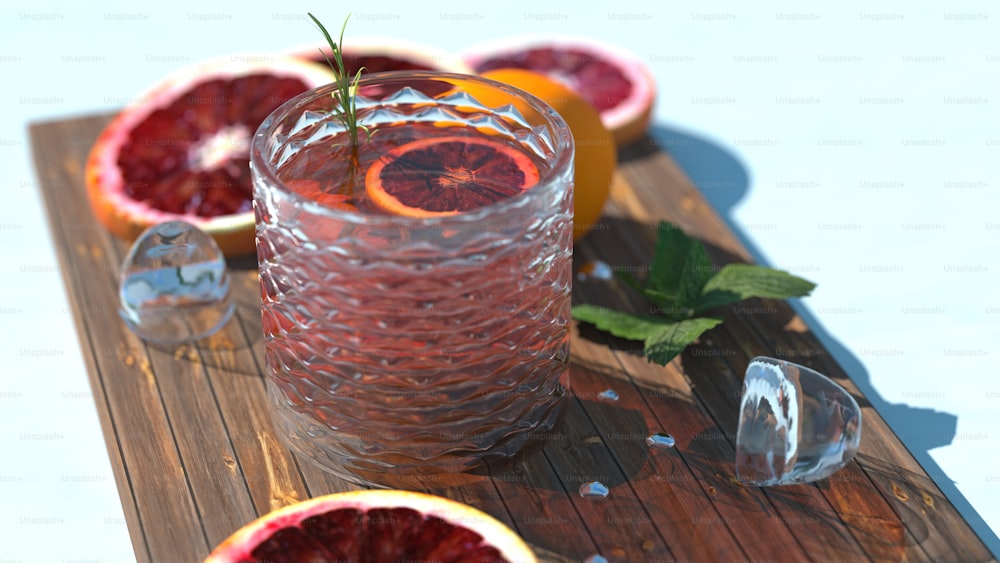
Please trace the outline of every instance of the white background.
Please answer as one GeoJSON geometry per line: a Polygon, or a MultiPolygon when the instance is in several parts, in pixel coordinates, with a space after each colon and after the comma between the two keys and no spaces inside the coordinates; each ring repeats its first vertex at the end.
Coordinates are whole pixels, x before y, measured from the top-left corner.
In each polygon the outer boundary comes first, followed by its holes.
{"type": "Polygon", "coordinates": [[[390,35],[457,51],[478,41],[520,33],[559,32],[598,38],[629,48],[647,62],[657,77],[656,139],[668,146],[759,261],[796,272],[819,283],[813,296],[795,305],[911,450],[997,554],[1000,507],[997,346],[1000,202],[1000,12],[989,2],[951,2],[945,9],[929,2],[844,2],[833,8],[817,2],[649,2],[578,3],[568,11],[561,2],[431,3],[368,1],[350,9],[345,3],[285,1],[265,4],[173,0],[153,7],[132,2],[5,2],[0,10],[0,154],[2,282],[0,305],[0,429],[0,561],[129,561],[133,556],[30,159],[26,123],[117,109],[171,70],[210,56],[283,49],[319,38],[303,14],[311,10],[334,28],[349,9],[354,12],[347,36],[390,35]]]}

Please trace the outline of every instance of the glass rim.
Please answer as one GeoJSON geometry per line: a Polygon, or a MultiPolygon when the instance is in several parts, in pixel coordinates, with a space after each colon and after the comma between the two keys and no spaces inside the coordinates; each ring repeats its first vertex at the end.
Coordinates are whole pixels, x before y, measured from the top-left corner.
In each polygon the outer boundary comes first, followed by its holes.
{"type": "Polygon", "coordinates": [[[791,367],[796,369],[801,373],[806,373],[809,375],[817,376],[839,389],[852,401],[856,403],[855,399],[845,387],[823,373],[815,369],[789,360],[767,356],[758,356],[753,357],[748,363],[746,369],[747,373],[754,364],[764,364],[776,367],[784,374],[787,367],[791,367]]]}
{"type": "Polygon", "coordinates": [[[551,165],[541,176],[536,185],[520,194],[468,211],[445,216],[429,217],[411,217],[401,215],[366,213],[326,206],[291,189],[278,177],[265,148],[274,127],[318,98],[330,96],[337,87],[331,83],[308,90],[286,101],[268,115],[251,137],[250,154],[251,173],[259,174],[269,186],[299,204],[310,213],[357,224],[403,226],[430,226],[479,222],[491,216],[501,216],[510,211],[519,208],[537,198],[544,197],[545,187],[553,185],[556,177],[562,174],[572,161],[575,150],[574,139],[567,123],[554,109],[541,99],[525,91],[510,85],[476,75],[428,70],[379,71],[361,76],[359,86],[382,83],[386,81],[410,79],[444,80],[449,79],[483,84],[522,99],[545,119],[553,133],[553,150],[555,154],[551,165]]]}
{"type": "Polygon", "coordinates": [[[810,367],[785,359],[762,355],[758,355],[751,358],[747,365],[749,367],[756,363],[764,363],[774,365],[778,367],[783,367],[788,366],[812,372],[825,378],[830,379],[829,377],[810,367]]]}

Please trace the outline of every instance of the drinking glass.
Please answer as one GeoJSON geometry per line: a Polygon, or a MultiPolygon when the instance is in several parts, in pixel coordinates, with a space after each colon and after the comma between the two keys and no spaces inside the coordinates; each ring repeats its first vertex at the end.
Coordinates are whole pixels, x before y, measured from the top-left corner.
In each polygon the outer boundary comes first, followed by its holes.
{"type": "Polygon", "coordinates": [[[467,470],[487,458],[513,456],[536,432],[552,427],[569,386],[568,373],[571,282],[573,143],[568,127],[555,111],[530,94],[486,79],[458,74],[406,71],[362,76],[357,99],[359,134],[356,157],[352,157],[332,85],[308,91],[281,106],[265,120],[252,140],[251,155],[268,392],[272,419],[288,445],[342,478],[367,485],[396,486],[401,478],[467,470]],[[396,148],[434,136],[457,136],[506,143],[538,164],[538,184],[512,197],[451,216],[418,217],[382,213],[365,198],[367,167],[396,148]]]}
{"type": "Polygon", "coordinates": [[[859,447],[862,425],[861,411],[856,402],[842,387],[813,369],[783,360],[766,357],[755,357],[748,364],[743,385],[736,444],[736,470],[738,479],[745,483],[760,486],[779,485],[811,482],[828,477],[846,465],[855,455],[859,447]]]}

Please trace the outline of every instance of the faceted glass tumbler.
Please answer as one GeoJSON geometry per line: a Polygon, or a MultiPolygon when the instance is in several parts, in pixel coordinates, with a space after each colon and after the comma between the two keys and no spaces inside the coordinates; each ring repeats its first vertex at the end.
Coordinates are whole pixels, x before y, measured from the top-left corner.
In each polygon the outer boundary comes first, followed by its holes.
{"type": "Polygon", "coordinates": [[[357,105],[360,161],[383,145],[402,147],[435,136],[501,140],[537,161],[540,177],[534,187],[491,204],[449,216],[419,217],[360,211],[342,206],[345,181],[364,194],[367,169],[353,170],[332,155],[349,141],[336,111],[332,85],[309,91],[287,102],[265,120],[252,140],[251,155],[268,392],[272,418],[288,446],[342,478],[367,485],[420,487],[420,476],[459,472],[478,465],[483,458],[514,455],[538,431],[552,427],[568,389],[572,243],[573,143],[567,124],[549,106],[524,92],[475,76],[409,71],[363,75],[357,105]],[[333,189],[316,196],[303,195],[301,185],[333,185],[333,189]]]}
{"type": "Polygon", "coordinates": [[[760,486],[779,485],[812,482],[828,477],[842,468],[853,458],[859,447],[862,425],[861,411],[856,402],[843,388],[815,370],[787,361],[765,357],[755,357],[749,363],[743,384],[736,444],[736,473],[740,482],[760,486]]]}

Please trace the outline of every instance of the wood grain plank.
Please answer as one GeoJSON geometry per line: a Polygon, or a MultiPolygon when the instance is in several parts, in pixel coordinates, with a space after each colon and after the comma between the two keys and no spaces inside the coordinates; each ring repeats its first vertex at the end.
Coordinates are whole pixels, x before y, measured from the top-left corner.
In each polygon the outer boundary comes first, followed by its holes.
{"type": "MultiPolygon", "coordinates": [[[[760,342],[745,335],[740,338],[729,338],[723,349],[727,352],[726,359],[731,365],[709,361],[710,351],[703,348],[690,350],[683,357],[685,373],[693,373],[726,375],[727,383],[718,383],[718,377],[706,377],[694,393],[702,399],[713,415],[722,422],[731,445],[734,441],[742,372],[734,371],[736,364],[744,368],[752,355],[763,354],[774,355],[772,346],[761,346],[760,342]]],[[[810,553],[822,554],[827,558],[837,558],[852,547],[858,549],[855,527],[859,519],[853,511],[863,507],[856,505],[842,518],[828,499],[812,487],[802,488],[793,506],[804,511],[805,515],[783,514],[782,518],[803,528],[803,533],[799,535],[810,553]],[[853,525],[844,519],[852,517],[853,525]]],[[[739,315],[727,315],[725,324],[709,333],[712,338],[725,337],[731,331],[740,328],[731,321],[731,317],[750,318],[758,311],[771,312],[779,305],[788,310],[787,305],[752,301],[733,308],[744,312],[739,315]]],[[[717,266],[735,259],[743,261],[746,252],[721,238],[716,237],[706,241],[717,266]]],[[[864,551],[877,559],[900,557],[904,539],[900,536],[889,544],[892,548],[888,553],[882,543],[875,542],[865,547],[864,551]]],[[[896,514],[884,502],[875,506],[866,506],[866,513],[877,513],[884,523],[892,521],[896,514]]],[[[774,508],[783,507],[779,512],[789,512],[786,492],[769,492],[765,493],[774,508]]],[[[639,233],[631,240],[644,239],[647,247],[643,252],[645,256],[651,256],[654,237],[653,232],[639,233]]],[[[657,209],[651,200],[637,196],[634,205],[640,205],[649,212],[657,209]]],[[[665,218],[676,224],[680,223],[669,210],[660,210],[665,218]]],[[[922,549],[911,545],[912,556],[927,557],[922,549]]],[[[867,495],[856,495],[855,500],[870,500],[872,491],[867,495]]],[[[714,219],[717,228],[709,229],[714,232],[721,228],[721,220],[714,219]]],[[[888,535],[895,536],[894,527],[887,526],[888,535]]],[[[692,194],[681,195],[682,201],[692,194]]],[[[704,211],[702,221],[709,218],[704,211]]]]}
{"type": "Polygon", "coordinates": [[[267,411],[266,374],[256,261],[252,258],[230,260],[231,281],[236,310],[233,321],[223,332],[197,345],[200,357],[209,358],[208,364],[212,366],[213,382],[220,390],[220,407],[230,425],[230,435],[237,445],[238,454],[259,514],[263,514],[302,499],[362,488],[336,478],[308,460],[299,458],[284,445],[267,411]]]}
{"type": "MultiPolygon", "coordinates": [[[[914,542],[907,542],[904,537],[906,532],[896,510],[883,499],[867,479],[859,478],[855,471],[860,469],[853,463],[851,468],[837,475],[839,486],[833,488],[832,492],[824,494],[836,516],[857,541],[865,545],[866,551],[879,560],[905,558],[912,559],[922,559],[928,557],[923,548],[914,542]],[[878,523],[877,529],[880,533],[873,536],[871,523],[878,523]],[[842,480],[853,480],[850,487],[844,487],[842,480]]],[[[773,349],[781,350],[781,344],[765,343],[757,335],[746,330],[747,326],[736,318],[747,313],[741,312],[739,316],[730,311],[726,313],[728,332],[717,334],[713,332],[714,345],[722,349],[733,350],[737,341],[743,348],[719,360],[719,372],[733,384],[743,378],[737,370],[746,366],[754,355],[774,355],[773,349]]],[[[761,314],[771,315],[788,305],[772,302],[759,301],[744,306],[761,314]]],[[[730,423],[735,428],[738,399],[730,397],[729,412],[733,413],[730,423]]],[[[871,416],[870,409],[863,409],[863,415],[866,426],[871,416]]],[[[696,361],[692,360],[692,369],[697,369],[696,361]]],[[[863,433],[867,440],[867,427],[863,433]]],[[[794,314],[787,309],[788,316],[794,314]]]]}
{"type": "MultiPolygon", "coordinates": [[[[991,555],[876,413],[866,406],[862,455],[845,470],[819,484],[778,489],[743,488],[732,481],[733,440],[742,369],[751,355],[778,350],[814,350],[807,362],[863,397],[787,304],[760,303],[765,314],[725,311],[726,323],[666,368],[649,365],[631,344],[576,327],[573,334],[572,391],[560,423],[517,456],[463,474],[416,478],[404,486],[455,498],[486,511],[513,526],[548,561],[581,560],[598,552],[612,560],[899,560],[989,560],[991,555]],[[604,479],[612,493],[604,500],[582,499],[576,491],[585,478],[604,479]],[[643,437],[656,429],[672,433],[678,441],[673,450],[649,450],[643,437]],[[608,387],[620,393],[613,405],[597,398],[608,387]]],[[[92,142],[109,115],[32,125],[31,138],[42,193],[138,561],[199,561],[215,543],[246,520],[299,499],[358,488],[295,456],[281,443],[267,413],[258,283],[254,258],[230,261],[237,310],[236,319],[210,340],[166,350],[148,346],[125,329],[117,316],[116,271],[125,246],[97,226],[90,214],[83,186],[83,161],[92,142]]],[[[748,254],[670,157],[647,144],[626,149],[604,218],[577,248],[576,265],[595,258],[621,266],[639,267],[652,251],[655,221],[667,218],[707,243],[715,264],[748,259],[748,254]]],[[[649,305],[612,284],[601,288],[578,283],[573,300],[641,309],[649,305]]]]}
{"type": "MultiPolygon", "coordinates": [[[[929,557],[936,553],[951,553],[961,560],[987,560],[979,539],[963,520],[950,502],[936,502],[945,499],[944,495],[916,462],[874,409],[865,410],[864,431],[872,430],[870,447],[861,449],[856,461],[875,488],[892,507],[905,526],[908,542],[920,547],[929,557]]],[[[854,384],[840,371],[841,377],[833,376],[856,397],[860,394],[854,384]]],[[[839,369],[818,360],[813,367],[825,373],[838,373],[839,369]]]]}
{"type": "MultiPolygon", "coordinates": [[[[643,506],[643,501],[629,482],[631,468],[621,466],[614,458],[601,434],[586,414],[584,405],[592,399],[581,400],[578,396],[567,405],[562,423],[568,430],[569,439],[560,444],[550,444],[545,449],[545,453],[561,484],[568,494],[574,507],[581,517],[603,556],[631,561],[647,558],[673,558],[672,553],[643,506]],[[579,491],[582,486],[594,480],[610,488],[607,499],[581,497],[579,491]]],[[[620,429],[636,432],[635,424],[642,419],[637,415],[618,409],[621,422],[620,429]]],[[[583,389],[584,396],[593,397],[593,392],[583,389]]],[[[594,411],[600,408],[596,405],[590,405],[594,411]]],[[[612,430],[611,435],[620,433],[612,430]]]]}
{"type": "MultiPolygon", "coordinates": [[[[805,487],[798,494],[794,506],[781,501],[789,495],[763,490],[766,501],[761,506],[776,513],[789,527],[801,528],[803,532],[794,534],[806,552],[827,559],[838,559],[846,556],[863,557],[865,552],[849,532],[846,524],[835,515],[828,501],[815,488],[805,487]]],[[[739,396],[742,377],[730,378],[725,384],[717,385],[715,374],[719,367],[703,361],[700,366],[689,369],[685,363],[684,373],[704,375],[691,383],[693,387],[683,391],[695,395],[720,426],[716,435],[723,437],[729,446],[723,453],[729,461],[725,470],[731,482],[721,481],[720,486],[724,489],[730,487],[735,477],[731,471],[739,396]]],[[[613,256],[620,262],[620,268],[649,263],[655,241],[655,223],[659,220],[668,220],[676,224],[682,223],[677,216],[680,209],[660,209],[631,196],[625,200],[629,206],[641,206],[648,220],[640,224],[619,221],[615,229],[608,230],[607,241],[597,240],[594,245],[602,255],[613,256]]],[[[634,374],[650,371],[650,367],[643,362],[629,358],[622,360],[626,372],[634,374]]],[[[711,356],[711,351],[703,347],[684,355],[685,360],[692,355],[711,356]]],[[[623,183],[629,186],[635,179],[629,169],[623,183]]],[[[708,334],[726,333],[728,326],[723,325],[708,334]]],[[[737,346],[747,346],[745,341],[737,340],[737,346]]],[[[724,370],[732,376],[730,368],[725,365],[724,370]]],[[[637,311],[647,315],[649,311],[637,311]]]]}
{"type": "MultiPolygon", "coordinates": [[[[111,401],[95,352],[97,344],[88,324],[86,306],[79,298],[79,274],[75,262],[78,258],[68,251],[70,247],[65,234],[75,225],[60,215],[56,194],[63,189],[65,171],[61,170],[53,157],[69,151],[63,150],[56,151],[46,150],[50,142],[48,132],[67,131],[65,139],[74,138],[76,129],[82,130],[81,138],[86,138],[89,130],[85,124],[64,123],[45,126],[31,125],[30,132],[35,165],[40,181],[53,188],[42,190],[42,196],[45,201],[50,233],[54,242],[65,286],[81,346],[84,360],[103,431],[125,518],[128,523],[139,522],[138,508],[135,502],[135,494],[126,467],[124,447],[118,433],[118,424],[111,415],[111,401]]],[[[146,542],[141,526],[129,525],[128,530],[138,561],[148,561],[149,553],[145,548],[146,542]]],[[[85,246],[81,255],[86,256],[90,253],[85,246]]],[[[75,224],[78,232],[83,224],[75,224]]]]}
{"type": "MultiPolygon", "coordinates": [[[[928,478],[923,487],[912,482],[908,475],[921,475],[923,471],[877,412],[869,406],[863,409],[864,438],[858,455],[871,460],[894,459],[899,463],[879,463],[880,469],[875,470],[870,465],[860,465],[872,484],[863,498],[871,500],[873,493],[878,493],[891,508],[892,514],[888,515],[879,511],[866,514],[873,523],[903,521],[906,535],[905,555],[914,558],[928,557],[930,553],[952,553],[975,559],[977,551],[966,551],[966,542],[975,537],[970,530],[952,530],[947,521],[960,522],[961,518],[950,504],[939,513],[933,500],[935,519],[930,519],[925,507],[907,505],[908,493],[899,494],[904,488],[922,491],[916,497],[922,498],[944,497],[928,478]],[[913,516],[915,510],[923,512],[920,517],[913,516]]],[[[822,350],[821,346],[809,333],[779,329],[776,325],[795,326],[794,314],[785,303],[771,303],[765,308],[779,312],[749,321],[747,315],[731,315],[731,324],[738,329],[742,328],[747,339],[755,338],[765,347],[775,350],[822,350]]],[[[843,386],[863,405],[867,404],[862,394],[826,351],[813,353],[797,361],[829,376],[843,386]]],[[[893,530],[894,526],[889,524],[884,530],[893,530]]]]}
{"type": "Polygon", "coordinates": [[[83,229],[92,223],[82,187],[82,165],[89,143],[80,141],[95,138],[103,119],[52,124],[49,128],[32,128],[34,152],[42,184],[50,190],[46,197],[50,223],[57,232],[57,251],[69,265],[70,299],[93,341],[90,351],[95,360],[100,386],[108,398],[108,415],[115,423],[131,498],[122,500],[127,514],[135,513],[138,519],[132,522],[143,542],[135,544],[137,560],[146,561],[194,560],[206,550],[207,541],[175,441],[144,343],[127,330],[117,316],[116,290],[93,291],[94,287],[115,288],[114,275],[103,258],[113,250],[113,243],[103,231],[83,229]]]}
{"type": "MultiPolygon", "coordinates": [[[[704,392],[701,387],[692,391],[684,377],[671,366],[664,368],[650,364],[640,357],[642,348],[622,343],[615,347],[614,358],[599,360],[599,351],[591,352],[594,361],[605,364],[611,363],[643,385],[665,386],[678,396],[688,398],[687,402],[670,401],[651,397],[647,402],[655,409],[647,417],[646,424],[651,432],[661,429],[672,434],[682,445],[699,446],[698,456],[692,449],[680,454],[681,460],[671,468],[675,473],[680,466],[688,469],[691,483],[700,487],[701,496],[711,502],[713,515],[707,516],[703,514],[691,520],[698,525],[682,528],[684,536],[698,533],[687,529],[701,530],[707,524],[725,527],[730,535],[735,537],[745,557],[752,559],[768,559],[782,556],[807,558],[806,550],[786,523],[792,516],[770,506],[761,491],[736,486],[733,482],[732,461],[735,457],[730,442],[723,440],[697,441],[702,434],[722,435],[715,419],[694,399],[704,392]],[[684,417],[676,416],[681,408],[684,413],[684,417]],[[733,504],[743,503],[734,510],[733,504]]],[[[600,235],[608,237],[608,246],[615,248],[615,258],[620,266],[641,263],[631,257],[625,240],[611,240],[621,228],[600,235]]],[[[580,284],[581,291],[591,287],[587,301],[621,309],[626,304],[604,301],[614,294],[592,284],[580,284]]],[[[573,353],[580,358],[595,347],[587,346],[587,339],[578,339],[573,353]]],[[[665,468],[655,474],[663,476],[672,474],[665,468]]],[[[683,474],[678,477],[680,483],[688,481],[683,474]]],[[[604,335],[592,334],[590,338],[602,339],[604,335]]],[[[595,245],[601,246],[604,241],[595,241],[595,245]]]]}
{"type": "MultiPolygon", "coordinates": [[[[628,214],[643,213],[647,221],[659,213],[705,241],[715,262],[748,261],[748,254],[727,230],[721,220],[709,209],[697,202],[691,203],[699,196],[695,187],[682,177],[675,176],[676,181],[657,186],[648,172],[629,169],[626,179],[628,196],[616,199],[615,203],[629,205],[628,214]],[[700,217],[696,223],[676,217],[675,208],[662,205],[667,202],[679,202],[686,215],[693,213],[700,217]],[[669,195],[664,197],[664,186],[669,195]]],[[[766,311],[775,310],[784,314],[743,314],[727,316],[727,324],[739,323],[769,343],[765,350],[797,349],[822,350],[822,346],[803,323],[794,321],[794,314],[785,303],[773,303],[762,308],[766,311]],[[785,328],[790,324],[798,327],[794,332],[785,328]],[[779,342],[787,334],[790,340],[779,342]]],[[[913,527],[906,527],[905,556],[925,559],[934,553],[957,553],[957,549],[972,560],[989,557],[989,553],[967,525],[960,525],[964,542],[961,547],[948,545],[947,534],[937,535],[927,532],[925,522],[914,522],[913,527]],[[965,551],[965,545],[972,546],[971,551],[965,551]]],[[[865,413],[865,438],[862,443],[862,453],[867,446],[883,455],[888,451],[901,462],[900,468],[920,474],[925,474],[876,412],[865,413]]],[[[888,543],[895,545],[901,541],[896,536],[894,523],[899,521],[899,515],[887,515],[878,509],[875,516],[851,514],[849,507],[843,507],[845,518],[861,521],[888,523],[881,529],[894,539],[888,543]]],[[[824,350],[826,366],[816,368],[835,379],[856,396],[861,394],[824,350]]],[[[961,519],[950,505],[942,519],[961,519]]],[[[883,497],[889,498],[886,492],[892,485],[887,483],[880,487],[883,497]]],[[[677,168],[667,157],[662,164],[664,168],[677,168]]],[[[748,340],[739,340],[736,348],[746,349],[748,340]]],[[[859,495],[855,498],[871,499],[870,495],[859,495]]],[[[753,311],[752,303],[746,309],[753,311]]]]}
{"type": "Polygon", "coordinates": [[[518,531],[526,541],[575,561],[580,561],[599,552],[599,548],[583,518],[577,510],[570,496],[571,492],[564,488],[554,468],[547,461],[544,454],[545,449],[562,446],[549,443],[536,448],[505,465],[503,470],[491,465],[491,472],[503,477],[494,481],[518,531]]]}
{"type": "Polygon", "coordinates": [[[216,393],[216,401],[226,423],[228,435],[233,444],[235,457],[225,463],[239,469],[247,483],[257,514],[264,514],[310,496],[297,465],[287,449],[280,441],[265,407],[266,395],[260,369],[251,350],[251,346],[237,317],[215,336],[197,343],[197,354],[191,354],[187,359],[203,366],[216,393]]]}
{"type": "Polygon", "coordinates": [[[226,537],[245,523],[257,516],[246,484],[233,461],[236,457],[213,391],[203,367],[197,364],[175,361],[172,351],[149,347],[150,367],[156,378],[163,404],[169,418],[172,431],[194,499],[197,505],[208,545],[213,545],[226,537]]]}
{"type": "MultiPolygon", "coordinates": [[[[865,554],[878,561],[898,559],[904,555],[902,526],[884,527],[885,535],[877,541],[867,541],[871,538],[858,529],[859,514],[863,514],[869,519],[876,514],[883,522],[898,521],[893,509],[881,499],[875,490],[864,487],[864,480],[851,483],[852,497],[840,497],[836,504],[814,484],[763,489],[773,506],[783,513],[785,518],[801,529],[801,536],[809,551],[831,559],[842,559],[850,554],[849,548],[856,550],[853,555],[865,554]]],[[[712,394],[720,399],[712,409],[733,448],[739,409],[739,395],[726,392],[742,382],[742,371],[735,370],[746,366],[752,356],[743,353],[727,354],[724,358],[701,353],[697,347],[685,354],[682,359],[685,371],[696,370],[701,373],[711,373],[715,376],[704,387],[715,386],[716,392],[712,394]]],[[[734,327],[723,324],[728,330],[713,330],[706,345],[712,349],[732,350],[731,345],[737,340],[742,343],[751,341],[728,332],[734,327]]]]}
{"type": "MultiPolygon", "coordinates": [[[[578,390],[592,396],[606,389],[614,389],[618,395],[613,407],[588,404],[586,411],[598,433],[593,439],[603,441],[612,456],[628,475],[628,485],[643,502],[627,516],[612,523],[619,525],[632,525],[633,521],[649,521],[669,549],[669,557],[676,560],[699,560],[713,559],[734,560],[747,558],[746,553],[700,486],[698,477],[675,449],[666,451],[649,448],[645,442],[646,436],[669,428],[675,432],[681,425],[672,421],[683,420],[683,424],[697,425],[697,420],[688,409],[691,405],[672,393],[656,392],[669,407],[671,418],[669,422],[661,420],[655,414],[657,407],[644,399],[644,394],[621,371],[616,378],[593,368],[600,364],[582,354],[572,372],[578,390]],[[620,417],[619,411],[642,418],[628,425],[613,422],[620,417]]],[[[637,544],[646,557],[661,556],[657,551],[657,543],[647,538],[637,544]]],[[[685,434],[681,432],[674,437],[683,440],[685,434]]]]}

